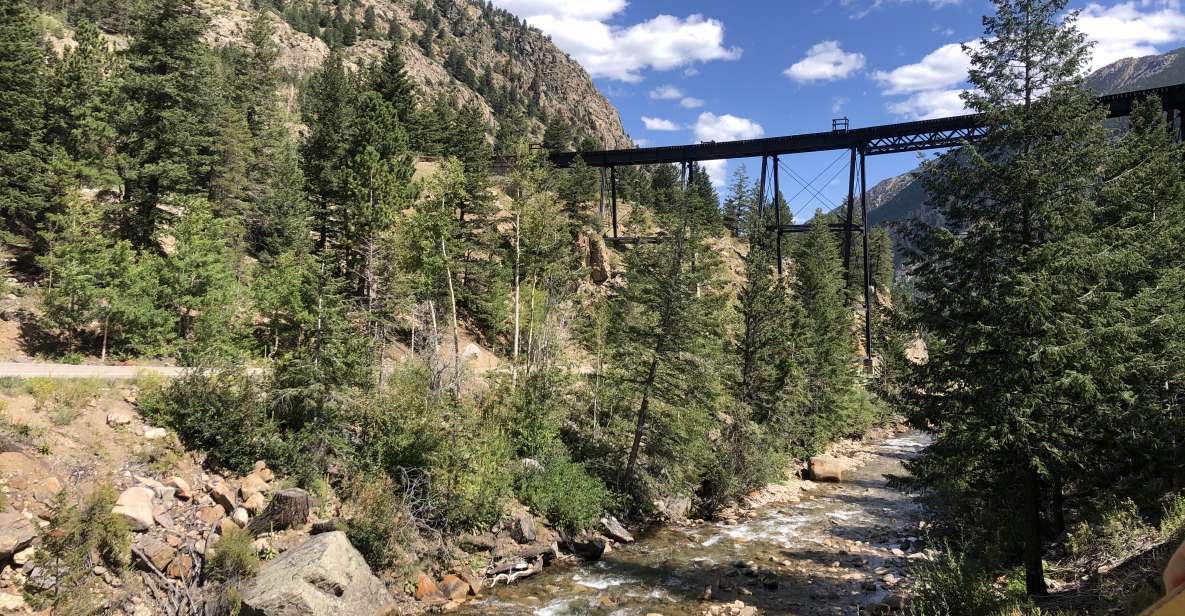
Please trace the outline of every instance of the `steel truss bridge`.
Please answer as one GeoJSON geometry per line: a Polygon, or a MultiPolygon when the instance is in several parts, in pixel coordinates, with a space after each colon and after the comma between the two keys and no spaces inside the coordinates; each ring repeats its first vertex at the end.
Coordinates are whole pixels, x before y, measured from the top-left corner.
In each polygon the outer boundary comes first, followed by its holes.
{"type": "MultiPolygon", "coordinates": [[[[610,203],[611,235],[607,239],[618,244],[652,242],[655,238],[618,236],[616,167],[661,164],[679,164],[685,182],[690,164],[703,161],[761,157],[758,203],[759,212],[766,202],[766,185],[772,160],[772,203],[779,204],[782,194],[779,179],[780,157],[794,154],[850,150],[848,192],[844,207],[844,222],[830,226],[843,237],[842,254],[845,271],[850,272],[853,235],[859,232],[863,243],[865,368],[872,366],[872,292],[868,245],[866,158],[871,156],[955,147],[982,139],[987,129],[981,115],[971,114],[952,117],[850,129],[846,119],[833,120],[833,131],[727,142],[707,142],[687,145],[577,152],[554,152],[548,157],[556,167],[569,167],[579,158],[584,164],[601,170],[600,210],[603,217],[607,191],[610,203]],[[861,224],[854,224],[857,180],[860,188],[861,224]]],[[[1170,125],[1176,127],[1178,139],[1185,140],[1185,84],[1100,96],[1097,101],[1107,109],[1109,119],[1129,116],[1136,102],[1154,95],[1159,97],[1170,125]]],[[[783,234],[803,232],[810,227],[781,220],[782,208],[775,207],[777,271],[783,272],[783,234]]]]}

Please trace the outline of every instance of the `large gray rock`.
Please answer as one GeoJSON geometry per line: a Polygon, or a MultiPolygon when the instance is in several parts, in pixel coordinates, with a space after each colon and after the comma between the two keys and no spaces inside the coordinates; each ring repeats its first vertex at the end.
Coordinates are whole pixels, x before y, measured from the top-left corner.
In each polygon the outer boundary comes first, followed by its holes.
{"type": "Polygon", "coordinates": [[[360,553],[352,546],[343,532],[338,531],[315,535],[305,543],[264,564],[258,575],[244,587],[242,604],[245,614],[261,616],[295,616],[299,615],[328,616],[343,614],[366,616],[385,613],[392,600],[383,583],[373,575],[360,553]]]}
{"type": "Polygon", "coordinates": [[[150,488],[139,486],[134,486],[123,491],[118,498],[111,512],[120,516],[127,522],[130,529],[138,532],[147,530],[154,526],[153,492],[150,488]]]}
{"type": "Polygon", "coordinates": [[[601,518],[600,522],[605,535],[611,539],[623,543],[630,543],[634,542],[634,537],[612,514],[601,518]]]}
{"type": "Polygon", "coordinates": [[[10,511],[0,513],[0,565],[10,560],[14,554],[28,547],[37,536],[37,528],[19,512],[10,511]]]}
{"type": "Polygon", "coordinates": [[[691,510],[692,502],[690,497],[683,495],[671,495],[656,500],[654,503],[656,510],[670,522],[679,523],[685,521],[691,510]]]}

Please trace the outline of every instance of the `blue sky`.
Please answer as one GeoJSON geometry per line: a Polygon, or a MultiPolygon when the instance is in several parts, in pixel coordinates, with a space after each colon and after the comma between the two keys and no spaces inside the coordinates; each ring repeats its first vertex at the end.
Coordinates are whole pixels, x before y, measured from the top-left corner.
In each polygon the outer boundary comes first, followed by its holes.
{"type": "MultiPolygon", "coordinates": [[[[702,0],[494,0],[495,4],[523,17],[546,33],[590,72],[597,84],[619,110],[625,129],[641,145],[666,145],[830,130],[831,117],[848,116],[853,127],[959,114],[967,62],[958,44],[981,35],[981,16],[992,8],[985,0],[736,0],[727,3],[702,0]]],[[[1121,58],[1159,53],[1185,45],[1185,16],[1179,0],[1071,1],[1070,9],[1081,9],[1080,27],[1096,44],[1095,67],[1121,58]]],[[[810,179],[822,172],[821,184],[832,175],[836,153],[794,156],[784,162],[800,176],[810,179]]],[[[917,165],[915,153],[869,158],[869,184],[917,165]]],[[[807,200],[805,191],[791,208],[805,212],[838,201],[846,189],[846,173],[841,173],[817,198],[807,200]]],[[[710,164],[714,180],[722,183],[740,162],[710,164]]],[[[798,183],[783,174],[783,191],[798,193],[798,183]]],[[[744,161],[755,176],[759,161],[744,161]]]]}

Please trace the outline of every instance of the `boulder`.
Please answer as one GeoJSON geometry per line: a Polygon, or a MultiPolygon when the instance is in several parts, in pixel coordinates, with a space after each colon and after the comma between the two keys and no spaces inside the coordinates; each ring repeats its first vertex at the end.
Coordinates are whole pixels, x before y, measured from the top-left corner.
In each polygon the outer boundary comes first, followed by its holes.
{"type": "Polygon", "coordinates": [[[233,511],[231,518],[240,528],[245,527],[249,521],[249,512],[243,507],[238,507],[233,511]]]}
{"type": "Polygon", "coordinates": [[[140,486],[134,486],[123,491],[118,498],[111,512],[124,518],[131,530],[136,531],[146,531],[154,525],[153,496],[153,490],[140,486]]]}
{"type": "Polygon", "coordinates": [[[251,513],[257,515],[263,511],[266,505],[266,501],[262,493],[255,493],[244,500],[243,507],[251,513]]]}
{"type": "Polygon", "coordinates": [[[36,547],[31,546],[13,554],[12,559],[13,563],[19,567],[23,566],[32,560],[36,553],[36,547]]]}
{"type": "Polygon", "coordinates": [[[678,495],[671,495],[656,500],[654,504],[657,511],[665,517],[668,521],[677,523],[685,521],[691,509],[692,503],[690,496],[678,495]]]}
{"type": "Polygon", "coordinates": [[[155,537],[148,535],[138,536],[134,543],[135,548],[146,557],[147,560],[158,570],[164,571],[177,554],[176,550],[165,542],[155,537]]]}
{"type": "Polygon", "coordinates": [[[810,479],[819,482],[838,482],[842,480],[843,473],[843,469],[839,460],[833,456],[827,455],[819,455],[811,458],[808,467],[810,479]]]}
{"type": "Polygon", "coordinates": [[[174,476],[168,478],[165,482],[166,486],[174,488],[176,497],[185,500],[189,500],[193,495],[191,488],[188,482],[180,477],[174,476]]]}
{"type": "Polygon", "coordinates": [[[446,598],[451,601],[463,602],[470,592],[470,588],[469,584],[458,576],[450,574],[445,576],[439,584],[439,588],[446,598]]]}
{"type": "Polygon", "coordinates": [[[224,481],[218,481],[210,486],[209,491],[210,496],[217,504],[221,506],[226,514],[232,513],[237,505],[233,489],[224,481]]]}
{"type": "Polygon", "coordinates": [[[146,427],[143,434],[143,437],[148,440],[155,440],[167,437],[168,433],[165,428],[157,427],[146,427]]]}
{"type": "Polygon", "coordinates": [[[260,616],[286,616],[293,615],[329,616],[342,614],[368,616],[386,613],[392,600],[383,583],[374,576],[364,560],[342,532],[332,532],[314,536],[304,543],[265,563],[255,578],[245,584],[242,590],[242,605],[245,613],[260,616]]]}
{"type": "Polygon", "coordinates": [[[270,489],[267,483],[254,472],[244,477],[241,481],[239,491],[241,497],[245,500],[249,498],[253,495],[265,493],[270,489]]]}
{"type": "Polygon", "coordinates": [[[51,504],[56,496],[63,488],[61,482],[55,477],[51,475],[40,481],[33,486],[32,492],[35,499],[43,504],[47,505],[51,504]]]}
{"type": "Polygon", "coordinates": [[[0,593],[0,612],[8,612],[21,613],[25,612],[27,608],[26,603],[22,595],[16,594],[5,593],[0,593]]]}
{"type": "Polygon", "coordinates": [[[513,539],[520,544],[527,544],[535,541],[536,537],[535,521],[530,514],[524,512],[514,515],[508,523],[508,529],[513,539]]]}
{"type": "Polygon", "coordinates": [[[609,543],[607,539],[599,534],[591,533],[584,533],[567,539],[565,543],[569,551],[586,560],[599,560],[610,551],[609,543]]]}
{"type": "Polygon", "coordinates": [[[613,516],[610,515],[601,518],[600,522],[606,536],[615,541],[622,543],[632,543],[635,539],[621,523],[613,516]]]}
{"type": "Polygon", "coordinates": [[[414,595],[416,599],[420,601],[443,600],[444,598],[443,594],[434,580],[426,574],[422,572],[418,574],[414,595]]]}

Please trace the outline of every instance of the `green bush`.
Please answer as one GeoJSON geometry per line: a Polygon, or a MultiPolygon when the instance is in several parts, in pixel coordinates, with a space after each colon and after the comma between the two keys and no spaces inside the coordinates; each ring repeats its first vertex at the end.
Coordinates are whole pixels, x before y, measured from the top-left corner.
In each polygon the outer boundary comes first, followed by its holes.
{"type": "Polygon", "coordinates": [[[583,465],[558,456],[541,468],[525,468],[516,479],[516,492],[522,502],[543,515],[560,529],[572,533],[588,529],[594,525],[610,503],[610,493],[600,479],[589,474],[583,465]]]}
{"type": "Polygon", "coordinates": [[[187,372],[159,390],[147,392],[140,400],[139,409],[147,420],[173,428],[187,448],[206,451],[209,464],[242,473],[249,472],[256,459],[278,460],[281,444],[276,427],[266,411],[263,398],[264,392],[260,381],[240,367],[220,367],[220,368],[187,372]]]}
{"type": "Polygon", "coordinates": [[[1023,588],[1017,595],[1014,589],[997,589],[994,583],[994,575],[976,565],[963,553],[947,546],[936,560],[922,564],[918,569],[918,581],[915,587],[915,594],[907,612],[911,616],[1012,616],[1023,611],[1026,606],[1023,600],[1023,588]]]}
{"type": "MultiPolygon", "coordinates": [[[[407,492],[386,474],[359,474],[348,483],[344,492],[343,514],[348,520],[345,530],[351,543],[364,557],[369,565],[376,570],[406,569],[412,562],[408,551],[417,541],[417,531],[413,515],[403,497],[407,492]]],[[[410,569],[399,572],[410,573],[410,569]]]]}
{"type": "Polygon", "coordinates": [[[206,574],[213,579],[223,581],[231,581],[249,578],[256,574],[260,566],[260,561],[254,546],[254,538],[248,530],[236,528],[231,530],[220,538],[213,546],[214,552],[213,556],[206,560],[206,574]]]}
{"type": "MultiPolygon", "coordinates": [[[[500,429],[482,426],[477,422],[456,428],[459,434],[447,440],[433,456],[432,473],[436,491],[443,497],[445,504],[444,511],[450,530],[487,529],[502,519],[506,498],[512,493],[514,479],[510,461],[515,458],[506,436],[500,429]]],[[[455,413],[466,412],[459,404],[455,413]]]]}

